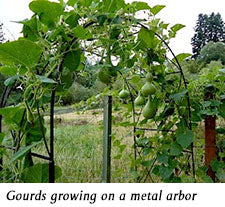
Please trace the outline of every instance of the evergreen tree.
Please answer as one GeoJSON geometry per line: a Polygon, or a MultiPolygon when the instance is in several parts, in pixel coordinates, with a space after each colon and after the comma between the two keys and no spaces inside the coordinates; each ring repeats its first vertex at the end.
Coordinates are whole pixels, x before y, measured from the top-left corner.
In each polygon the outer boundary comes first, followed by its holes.
{"type": "MultiPolygon", "coordinates": [[[[1,97],[2,91],[4,87],[4,82],[5,78],[0,72],[0,99],[1,97]]],[[[4,39],[4,34],[2,28],[3,25],[4,24],[0,23],[0,44],[4,42],[5,38],[4,39]]],[[[1,67],[1,62],[0,65],[1,67]]]]}
{"type": "Polygon", "coordinates": [[[224,23],[219,13],[215,14],[216,13],[211,13],[211,15],[203,14],[199,14],[197,22],[195,29],[195,33],[193,38],[191,40],[193,55],[194,58],[198,57],[202,48],[209,42],[211,41],[216,42],[225,42],[225,28],[224,23]]]}
{"type": "Polygon", "coordinates": [[[2,28],[3,27],[3,23],[0,23],[0,43],[3,43],[5,39],[4,36],[2,28]]]}

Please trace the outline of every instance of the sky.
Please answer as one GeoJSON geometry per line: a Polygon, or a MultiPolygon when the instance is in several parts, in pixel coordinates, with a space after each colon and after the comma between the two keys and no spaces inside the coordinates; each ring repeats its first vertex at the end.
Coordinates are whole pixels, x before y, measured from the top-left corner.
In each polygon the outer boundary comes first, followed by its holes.
{"type": "MultiPolygon", "coordinates": [[[[179,31],[175,39],[172,40],[170,44],[176,54],[183,53],[191,53],[192,49],[191,44],[191,39],[194,34],[194,29],[199,13],[209,14],[213,12],[221,14],[224,21],[225,21],[225,0],[141,0],[148,3],[152,7],[158,4],[166,6],[157,16],[167,23],[170,23],[170,26],[179,23],[186,25],[186,27],[179,31]]],[[[13,35],[16,39],[19,37],[21,29],[21,25],[11,21],[19,21],[30,17],[32,14],[28,6],[31,0],[0,0],[0,20],[4,25],[4,31],[5,35],[8,39],[13,40],[13,35]]],[[[133,0],[126,0],[126,2],[130,2],[133,0]]]]}

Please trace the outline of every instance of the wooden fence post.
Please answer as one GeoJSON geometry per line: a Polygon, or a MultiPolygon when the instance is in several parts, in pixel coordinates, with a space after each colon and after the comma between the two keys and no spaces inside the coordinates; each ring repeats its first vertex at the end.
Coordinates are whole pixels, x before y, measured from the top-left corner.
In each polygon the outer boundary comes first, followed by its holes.
{"type": "Polygon", "coordinates": [[[112,122],[112,96],[105,96],[104,99],[104,118],[103,123],[104,121],[103,139],[103,161],[102,182],[105,183],[110,183],[111,173],[111,140],[112,122]]]}
{"type": "MultiPolygon", "coordinates": [[[[213,171],[210,164],[213,159],[216,158],[216,117],[213,115],[206,115],[205,120],[205,164],[208,168],[207,174],[210,176],[213,181],[215,181],[215,172],[213,172],[213,171]]],[[[213,95],[212,89],[205,92],[205,101],[212,99],[213,99],[214,96],[213,95]]]]}
{"type": "MultiPolygon", "coordinates": [[[[0,157],[0,173],[3,169],[2,167],[3,163],[3,159],[4,158],[0,157]]],[[[0,115],[0,133],[2,133],[2,115],[0,115]]],[[[2,179],[1,177],[0,180],[2,179]]]]}

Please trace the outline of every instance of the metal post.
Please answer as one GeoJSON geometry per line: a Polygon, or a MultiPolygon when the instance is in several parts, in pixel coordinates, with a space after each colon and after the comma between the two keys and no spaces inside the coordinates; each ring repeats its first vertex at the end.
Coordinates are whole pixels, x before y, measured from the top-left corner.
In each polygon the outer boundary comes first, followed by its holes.
{"type": "Polygon", "coordinates": [[[103,139],[103,169],[102,182],[105,183],[110,183],[111,173],[111,140],[112,122],[112,96],[105,96],[104,99],[104,118],[103,123],[104,121],[103,139]]]}
{"type": "Polygon", "coordinates": [[[54,152],[54,112],[55,96],[55,89],[53,89],[52,93],[50,109],[50,153],[49,170],[49,181],[50,183],[54,183],[55,181],[55,175],[54,152]]]}
{"type": "MultiPolygon", "coordinates": [[[[215,180],[215,172],[213,172],[213,171],[210,164],[211,164],[211,162],[216,156],[216,116],[206,115],[205,120],[205,164],[208,168],[207,174],[211,177],[214,182],[215,180]]],[[[208,100],[213,99],[213,94],[211,91],[207,91],[205,94],[205,100],[208,100]]]]}

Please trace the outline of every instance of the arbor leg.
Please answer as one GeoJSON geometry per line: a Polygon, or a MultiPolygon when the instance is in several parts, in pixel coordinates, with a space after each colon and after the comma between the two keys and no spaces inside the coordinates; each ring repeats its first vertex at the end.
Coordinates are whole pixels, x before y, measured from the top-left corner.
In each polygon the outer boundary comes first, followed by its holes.
{"type": "Polygon", "coordinates": [[[104,118],[103,123],[104,121],[103,139],[103,164],[102,181],[104,183],[110,183],[111,173],[111,140],[112,122],[112,96],[105,96],[104,99],[104,118]]]}

